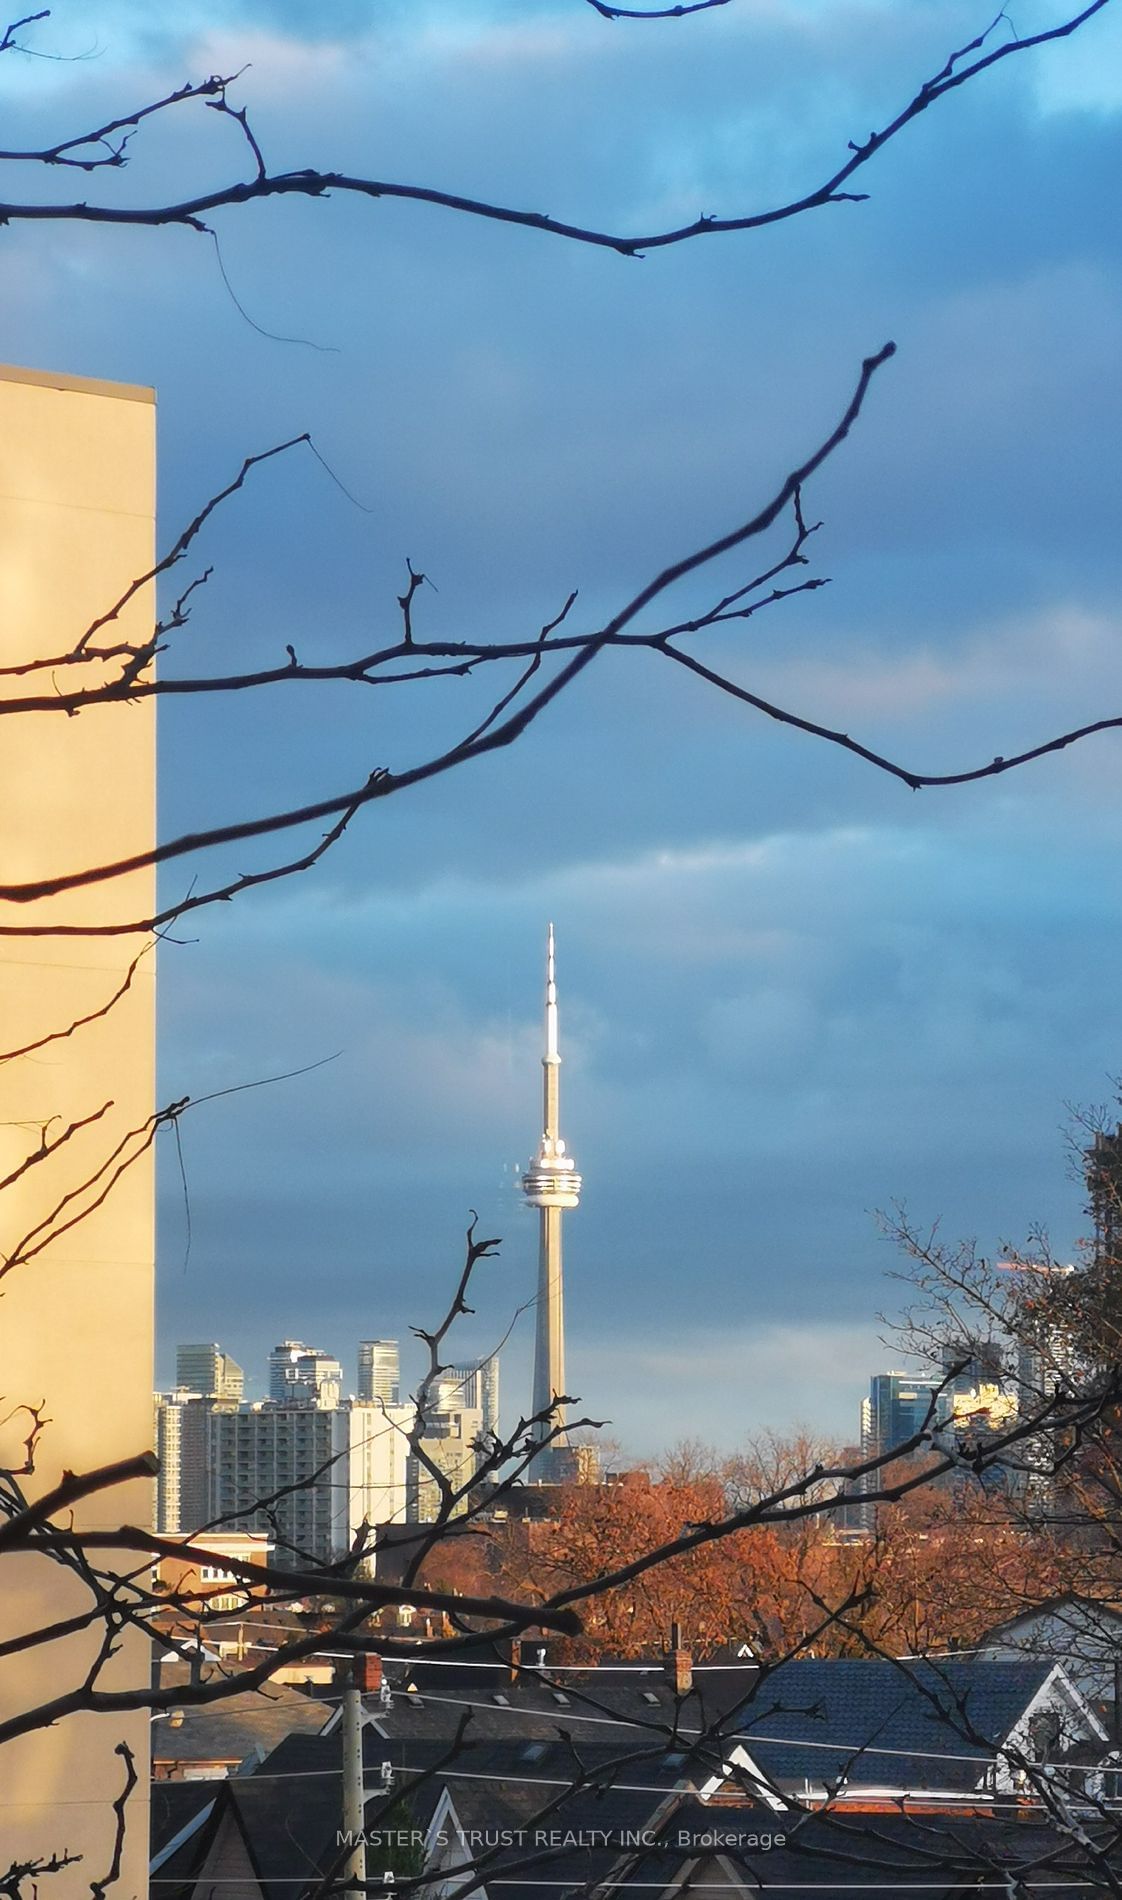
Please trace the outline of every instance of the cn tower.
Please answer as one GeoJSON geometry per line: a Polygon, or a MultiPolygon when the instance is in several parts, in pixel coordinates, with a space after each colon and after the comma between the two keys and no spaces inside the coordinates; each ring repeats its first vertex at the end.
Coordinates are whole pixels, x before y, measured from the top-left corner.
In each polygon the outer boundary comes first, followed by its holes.
{"type": "Polygon", "coordinates": [[[539,1259],[532,1413],[538,1416],[531,1433],[540,1443],[560,1426],[560,1433],[551,1439],[551,1446],[566,1446],[564,1407],[553,1403],[565,1393],[562,1243],[562,1213],[579,1205],[581,1179],[559,1133],[559,1048],[553,924],[548,925],[545,1009],[545,1049],[543,1057],[543,1131],[540,1144],[522,1183],[527,1204],[539,1211],[539,1259]]]}

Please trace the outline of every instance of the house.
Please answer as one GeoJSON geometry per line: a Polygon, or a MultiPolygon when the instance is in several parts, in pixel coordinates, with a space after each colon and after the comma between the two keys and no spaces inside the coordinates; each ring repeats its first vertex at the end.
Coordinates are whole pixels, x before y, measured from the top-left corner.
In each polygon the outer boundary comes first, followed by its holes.
{"type": "MultiPolygon", "coordinates": [[[[814,1894],[816,1900],[850,1900],[858,1893],[924,1894],[927,1900],[959,1900],[979,1889],[1018,1892],[1017,1873],[1031,1868],[1035,1880],[1087,1890],[1088,1858],[1041,1816],[876,1813],[792,1809],[781,1816],[743,1796],[738,1807],[716,1807],[696,1792],[683,1751],[550,1741],[465,1744],[451,1754],[446,1742],[389,1741],[368,1726],[364,1734],[366,1873],[369,1892],[424,1874],[423,1900],[448,1900],[470,1888],[473,1900],[547,1900],[550,1895],[594,1891],[606,1900],[648,1900],[651,1893],[814,1894]]],[[[256,1773],[212,1785],[164,1783],[153,1792],[152,1892],[156,1900],[208,1900],[235,1887],[238,1900],[308,1900],[341,1875],[350,1844],[342,1826],[342,1750],[339,1736],[297,1736],[283,1741],[256,1773]]]]}
{"type": "MultiPolygon", "coordinates": [[[[360,1659],[366,1876],[370,1883],[424,1876],[423,1900],[450,1900],[470,1889],[472,1900],[544,1900],[571,1887],[644,1899],[656,1891],[744,1894],[810,1888],[820,1900],[869,1890],[952,1900],[1031,1866],[1062,1881],[1087,1874],[1085,1839],[1093,1845],[1109,1745],[1104,1725],[1057,1662],[953,1658],[907,1665],[887,1659],[798,1660],[767,1671],[743,1663],[705,1668],[677,1650],[664,1662],[561,1669],[534,1649],[527,1660],[480,1645],[448,1657],[360,1659]],[[1084,1818],[1073,1832],[1057,1832],[1025,1764],[1043,1764],[1061,1804],[1072,1800],[1084,1818]]],[[[154,1900],[203,1900],[231,1884],[239,1900],[294,1900],[341,1875],[352,1843],[343,1828],[343,1751],[338,1706],[296,1698],[324,1727],[295,1726],[265,1755],[261,1729],[229,1779],[154,1789],[153,1854],[154,1900]]]]}
{"type": "Polygon", "coordinates": [[[1035,1606],[989,1630],[972,1653],[983,1658],[1000,1659],[1027,1657],[1061,1662],[1068,1677],[1088,1700],[1116,1704],[1116,1683],[1122,1670],[1122,1610],[1073,1593],[1065,1593],[1035,1606]]]}
{"type": "Polygon", "coordinates": [[[264,1759],[286,1736],[295,1732],[314,1735],[320,1731],[332,1713],[330,1706],[312,1700],[296,1688],[268,1683],[258,1690],[240,1691],[206,1704],[189,1702],[155,1714],[152,1724],[152,1782],[171,1780],[211,1780],[236,1774],[264,1759]]]}
{"type": "Polygon", "coordinates": [[[152,1789],[150,1884],[152,1900],[204,1900],[204,1896],[235,1893],[238,1900],[296,1900],[306,1880],[314,1890],[318,1875],[328,1872],[341,1811],[338,1777],[309,1777],[298,1785],[268,1775],[259,1780],[249,1775],[211,1783],[159,1783],[152,1789]]]}
{"type": "Polygon", "coordinates": [[[179,1546],[176,1555],[164,1551],[154,1567],[154,1589],[174,1600],[177,1611],[198,1614],[220,1611],[237,1611],[268,1595],[269,1585],[263,1582],[246,1582],[229,1564],[269,1565],[274,1545],[266,1534],[241,1531],[215,1530],[195,1533],[168,1533],[166,1541],[179,1546]]]}
{"type": "MultiPolygon", "coordinates": [[[[661,1834],[660,1848],[629,1869],[618,1891],[642,1900],[653,1879],[665,1879],[664,1893],[728,1896],[775,1895],[776,1899],[857,1900],[857,1896],[924,1896],[924,1900],[963,1900],[979,1892],[1008,1895],[1057,1890],[1080,1894],[1097,1890],[1095,1858],[1042,1817],[1016,1820],[942,1815],[918,1817],[897,1813],[811,1812],[781,1822],[750,1807],[716,1821],[711,1806],[684,1798],[661,1834]]],[[[523,1892],[505,1886],[491,1900],[536,1900],[528,1883],[523,1892]]],[[[1108,1858],[1116,1879],[1119,1857],[1114,1828],[1107,1828],[1108,1858]]]]}
{"type": "Polygon", "coordinates": [[[749,1697],[723,1720],[723,1759],[701,1785],[701,1799],[714,1803],[750,1798],[781,1814],[794,1805],[971,1806],[982,1812],[1000,1798],[1031,1792],[1032,1779],[1021,1763],[1048,1762],[1073,1790],[1092,1797],[1102,1792],[1102,1770],[1109,1758],[1109,1739],[1103,1723],[1057,1662],[946,1659],[905,1663],[886,1658],[795,1660],[762,1674],[749,1697]]]}

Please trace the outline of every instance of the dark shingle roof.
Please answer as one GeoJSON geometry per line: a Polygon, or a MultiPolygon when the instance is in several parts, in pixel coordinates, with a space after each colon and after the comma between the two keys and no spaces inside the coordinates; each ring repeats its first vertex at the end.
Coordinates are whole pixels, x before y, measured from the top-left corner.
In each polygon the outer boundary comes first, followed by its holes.
{"type": "Polygon", "coordinates": [[[183,1834],[195,1831],[195,1824],[214,1803],[222,1784],[208,1781],[183,1781],[166,1780],[152,1782],[150,1793],[150,1847],[153,1856],[166,1854],[183,1834]]]}
{"type": "Polygon", "coordinates": [[[1054,1665],[1047,1661],[955,1661],[899,1664],[874,1658],[794,1661],[777,1667],[759,1683],[754,1694],[724,1720],[724,1733],[742,1738],[753,1760],[770,1776],[786,1784],[805,1779],[819,1783],[843,1777],[852,1783],[933,1788],[971,1788],[1045,1683],[1054,1665]]]}
{"type": "MultiPolygon", "coordinates": [[[[949,1900],[969,1890],[980,1865],[999,1870],[1049,1858],[1058,1873],[1079,1875],[1069,1847],[1035,1822],[893,1813],[778,1814],[759,1804],[705,1805],[681,1781],[690,1772],[679,1751],[634,1751],[610,1734],[595,1741],[466,1741],[449,1761],[448,1738],[384,1738],[368,1726],[364,1732],[368,1830],[427,1826],[446,1787],[461,1828],[489,1833],[508,1828],[515,1837],[491,1862],[493,1900],[561,1900],[566,1890],[609,1879],[638,1900],[649,1900],[652,1884],[678,1881],[685,1864],[719,1853],[734,1866],[746,1890],[778,1893],[812,1889],[816,1900],[847,1900],[871,1892],[924,1893],[928,1900],[949,1900]],[[393,1763],[397,1809],[391,1813],[380,1787],[382,1761],[393,1763]],[[578,1756],[582,1772],[596,1785],[567,1790],[578,1756]]],[[[165,1784],[154,1791],[154,1827],[165,1841],[197,1801],[217,1800],[219,1811],[197,1838],[204,1849],[219,1818],[239,1827],[267,1900],[290,1900],[338,1865],[341,1816],[341,1739],[335,1735],[289,1735],[254,1774],[217,1784],[165,1784]]],[[[785,1680],[783,1721],[797,1720],[796,1699],[807,1725],[822,1720],[785,1680]]],[[[157,1885],[159,1900],[187,1900],[189,1885],[173,1889],[157,1885]]],[[[368,1855],[368,1879],[377,1879],[381,1864],[375,1848],[368,1855]]],[[[756,1708],[779,1699],[764,1688],[756,1708]]]]}
{"type": "Polygon", "coordinates": [[[208,1704],[183,1704],[181,1722],[163,1718],[152,1726],[153,1761],[160,1763],[218,1762],[239,1764],[255,1753],[265,1754],[292,1731],[316,1734],[330,1717],[331,1710],[293,1687],[266,1683],[261,1689],[240,1692],[208,1704]]]}
{"type": "Polygon", "coordinates": [[[710,1726],[743,1698],[756,1673],[748,1668],[696,1668],[690,1692],[677,1698],[663,1667],[657,1663],[553,1672],[526,1665],[513,1672],[507,1662],[468,1665],[386,1661],[383,1672],[393,1698],[391,1707],[383,1710],[376,1697],[366,1697],[366,1709],[388,1735],[405,1737],[455,1733],[465,1705],[472,1710],[472,1735],[477,1739],[553,1739],[561,1729],[593,1739],[622,1733],[627,1725],[642,1724],[663,1735],[677,1723],[680,1730],[693,1731],[710,1726]]]}
{"type": "Polygon", "coordinates": [[[151,1785],[149,1820],[150,1883],[154,1900],[179,1900],[190,1892],[192,1879],[201,1864],[217,1812],[223,1801],[224,1781],[174,1781],[156,1781],[151,1785]]]}
{"type": "MultiPolygon", "coordinates": [[[[923,1894],[926,1900],[951,1900],[974,1891],[982,1878],[990,1892],[1006,1892],[1005,1878],[1021,1869],[1045,1883],[1072,1881],[1072,1893],[1097,1891],[1085,1858],[1043,1820],[879,1813],[779,1816],[750,1808],[720,1810],[686,1799],[663,1828],[664,1839],[683,1857],[683,1837],[703,1845],[715,1829],[728,1838],[715,1851],[733,1865],[747,1890],[787,1894],[810,1891],[816,1900],[858,1900],[858,1896],[923,1894]]],[[[632,1870],[635,1882],[650,1879],[659,1859],[657,1853],[632,1870]]]]}

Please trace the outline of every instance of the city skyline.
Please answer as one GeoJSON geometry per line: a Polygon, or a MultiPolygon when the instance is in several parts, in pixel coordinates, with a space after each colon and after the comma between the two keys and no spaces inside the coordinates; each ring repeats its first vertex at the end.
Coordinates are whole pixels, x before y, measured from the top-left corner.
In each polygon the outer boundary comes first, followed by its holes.
{"type": "MultiPolygon", "coordinates": [[[[579,1204],[581,1179],[559,1131],[559,1045],[554,924],[547,926],[543,1072],[543,1133],[528,1173],[512,1172],[515,1193],[523,1205],[539,1213],[536,1292],[530,1297],[530,1271],[523,1245],[518,1263],[526,1278],[521,1291],[514,1285],[514,1345],[507,1345],[507,1391],[515,1384],[528,1393],[524,1413],[543,1411],[550,1393],[565,1389],[565,1310],[561,1269],[560,1213],[579,1204]],[[529,1313],[532,1343],[517,1337],[517,1323],[529,1313]]],[[[340,1362],[322,1350],[291,1337],[269,1351],[267,1369],[258,1392],[258,1377],[229,1360],[238,1379],[244,1377],[247,1398],[282,1398],[281,1381],[317,1382],[319,1362],[324,1362],[332,1382],[329,1402],[374,1396],[375,1365],[379,1366],[382,1387],[378,1396],[409,1396],[408,1373],[402,1381],[400,1343],[396,1338],[358,1340],[357,1376],[353,1388],[340,1362]]],[[[840,1444],[851,1435],[855,1398],[849,1385],[838,1385],[830,1411],[815,1410],[810,1392],[790,1391],[788,1408],[757,1419],[757,1427],[796,1430],[806,1424],[832,1434],[840,1444]]],[[[895,1375],[886,1366],[899,1349],[886,1340],[878,1352],[876,1321],[851,1314],[845,1359],[848,1366],[853,1349],[863,1350],[874,1390],[878,1381],[902,1380],[913,1387],[933,1384],[923,1368],[895,1375]],[[872,1370],[879,1357],[882,1371],[872,1370]]],[[[618,1362],[596,1339],[597,1308],[594,1291],[588,1304],[576,1310],[577,1332],[583,1358],[599,1378],[599,1396],[610,1411],[618,1362]]],[[[628,1454],[643,1459],[666,1449],[690,1432],[665,1430],[661,1440],[624,1444],[628,1454]]],[[[867,1420],[868,1400],[861,1400],[859,1438],[866,1447],[883,1437],[867,1420]]],[[[459,1365],[481,1364],[493,1355],[486,1347],[472,1359],[470,1351],[457,1350],[459,1365]]],[[[420,1378],[426,1369],[426,1358],[419,1346],[410,1353],[407,1339],[407,1364],[411,1355],[420,1378]]],[[[728,1446],[736,1442],[733,1433],[713,1439],[728,1446]]],[[[177,1347],[177,1357],[206,1347],[177,1347]]],[[[608,1442],[618,1442],[608,1422],[608,1442]]],[[[1105,1140],[1096,1136],[1096,1154],[1105,1140]]]]}
{"type": "MultiPolygon", "coordinates": [[[[396,1339],[357,1340],[354,1356],[358,1374],[351,1391],[339,1357],[288,1337],[265,1354],[259,1374],[238,1364],[219,1342],[175,1344],[175,1380],[154,1383],[157,1396],[209,1397],[236,1403],[305,1404],[333,1407],[344,1402],[397,1406],[412,1402],[411,1392],[402,1400],[400,1342],[396,1339]]],[[[462,1391],[461,1405],[483,1414],[485,1429],[495,1429],[497,1418],[500,1353],[473,1360],[463,1355],[454,1363],[448,1362],[433,1389],[438,1407],[452,1394],[462,1391]]]]}

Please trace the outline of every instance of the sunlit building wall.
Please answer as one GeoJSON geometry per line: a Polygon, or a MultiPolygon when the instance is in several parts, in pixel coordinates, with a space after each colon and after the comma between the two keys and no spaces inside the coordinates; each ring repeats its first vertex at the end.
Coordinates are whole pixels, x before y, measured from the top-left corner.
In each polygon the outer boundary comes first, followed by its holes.
{"type": "MultiPolygon", "coordinates": [[[[42,1428],[24,1487],[33,1496],[56,1484],[64,1470],[84,1472],[152,1449],[153,1155],[138,1136],[154,1110],[154,959],[147,933],[0,938],[0,1055],[39,1045],[0,1066],[0,1178],[18,1175],[0,1196],[0,1253],[8,1261],[41,1222],[45,1247],[3,1277],[0,1328],[0,1464],[20,1467],[29,1420],[20,1405],[41,1405],[42,1428]],[[99,1205],[90,1181],[121,1142],[129,1163],[99,1205]],[[86,1122],[40,1164],[18,1171],[46,1135],[86,1122]],[[70,1226],[50,1215],[67,1195],[70,1226]]],[[[0,369],[0,662],[7,670],[36,657],[54,662],[44,672],[5,675],[5,695],[60,694],[119,676],[122,661],[66,662],[87,630],[154,561],[155,409],[151,391],[17,369],[0,369]]],[[[26,882],[143,853],[155,842],[155,702],[143,699],[86,709],[76,718],[44,710],[6,717],[0,756],[0,817],[5,882],[26,882]]],[[[145,1710],[111,1715],[79,1712],[4,1745],[0,1864],[64,1850],[80,1858],[49,1880],[52,1900],[85,1894],[110,1865],[117,1827],[112,1804],[126,1785],[121,1743],[131,1751],[140,1783],[130,1796],[119,1894],[146,1893],[149,1717],[145,1710]]],[[[91,1600],[79,1577],[46,1558],[4,1556],[0,1592],[0,1644],[81,1612],[91,1600]]],[[[82,1682],[98,1651],[99,1625],[25,1651],[0,1656],[0,1721],[25,1713],[82,1682]]],[[[0,903],[0,926],[143,922],[154,910],[154,876],[147,870],[22,904],[0,903]]],[[[96,1531],[151,1521],[153,1482],[148,1476],[86,1498],[73,1507],[77,1527],[96,1531]]],[[[105,1688],[139,1687],[149,1679],[149,1644],[127,1631],[101,1679],[105,1688]]],[[[146,640],[153,626],[153,596],[142,587],[113,620],[106,644],[146,640]]],[[[137,1558],[101,1551],[101,1565],[133,1568],[137,1558]]]]}

